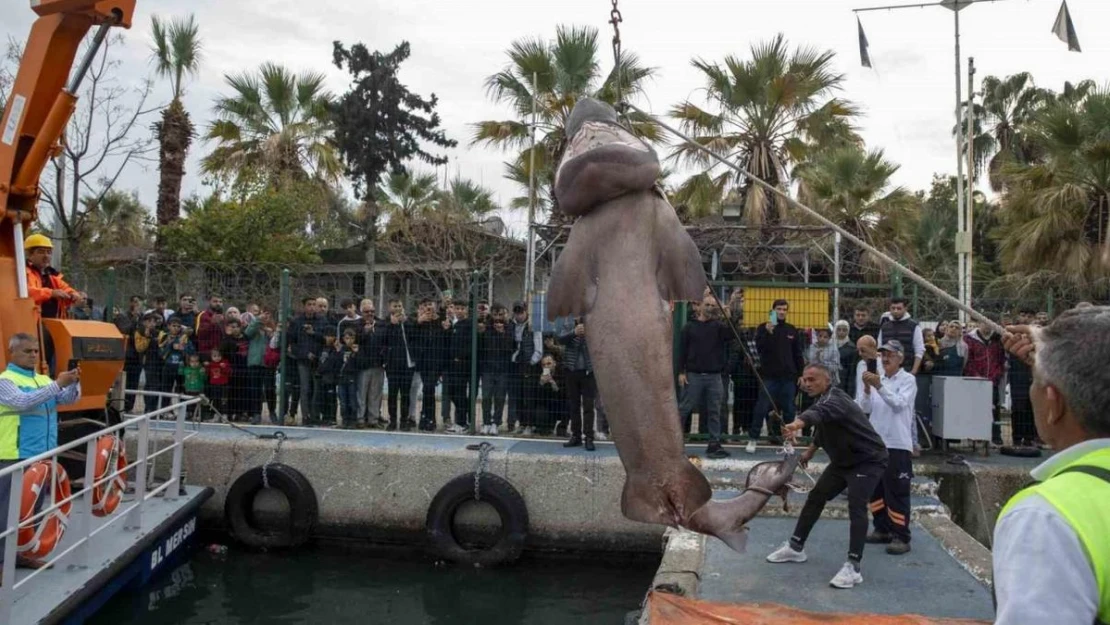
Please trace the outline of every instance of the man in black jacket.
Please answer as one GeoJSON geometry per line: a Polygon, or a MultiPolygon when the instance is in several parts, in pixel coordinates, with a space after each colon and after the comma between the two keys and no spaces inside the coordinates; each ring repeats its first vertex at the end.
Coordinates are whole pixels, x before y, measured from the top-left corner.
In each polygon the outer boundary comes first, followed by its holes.
{"type": "Polygon", "coordinates": [[[317,390],[314,375],[318,355],[324,344],[324,329],[328,325],[324,319],[317,314],[317,298],[304,298],[302,314],[291,321],[288,336],[288,348],[292,357],[296,362],[299,381],[300,414],[302,422],[311,421],[315,407],[318,403],[317,390]]]}
{"type": "Polygon", "coordinates": [[[826,504],[846,489],[848,493],[850,525],[850,542],[847,561],[829,584],[838,588],[850,588],[862,582],[860,566],[868,528],[868,503],[888,464],[888,453],[885,444],[857,403],[841,389],[832,385],[832,375],[824,365],[812,364],[805,368],[802,379],[803,390],[816,402],[793,422],[783,426],[789,436],[808,426],[814,426],[816,430],[813,442],[801,456],[800,463],[804,468],[820,446],[829,457],[829,463],[808,496],[790,540],[766,558],[771,563],[805,562],[804,544],[826,504]]]}
{"type": "Polygon", "coordinates": [[[447,425],[445,416],[445,431],[449,433],[466,433],[469,420],[469,393],[471,350],[471,338],[472,320],[468,318],[469,307],[466,301],[452,301],[451,311],[457,321],[445,330],[447,361],[444,375],[446,391],[454,410],[454,424],[447,425]]]}
{"type": "Polygon", "coordinates": [[[414,424],[409,422],[408,413],[412,383],[417,363],[413,341],[414,327],[408,319],[403,306],[392,306],[389,321],[385,333],[386,355],[386,371],[388,390],[387,406],[390,423],[387,430],[410,430],[414,424]]]}
{"type": "Polygon", "coordinates": [[[513,335],[507,326],[507,312],[503,304],[495,303],[487,318],[488,325],[480,330],[480,358],[479,367],[483,408],[483,419],[482,434],[497,435],[502,422],[508,390],[508,380],[512,356],[515,347],[513,335]]]}
{"type": "Polygon", "coordinates": [[[731,329],[720,320],[720,314],[713,295],[704,298],[697,317],[685,326],[682,333],[679,363],[679,383],[683,390],[680,408],[680,416],[685,431],[689,431],[689,425],[694,407],[701,406],[701,431],[708,431],[710,438],[706,454],[711,458],[723,458],[731,455],[721,447],[721,398],[725,391],[722,382],[728,363],[728,351],[733,338],[731,329]]]}
{"type": "Polygon", "coordinates": [[[415,346],[417,367],[421,380],[422,393],[421,412],[419,427],[420,431],[433,432],[436,427],[436,388],[444,368],[445,359],[443,354],[445,334],[436,310],[435,302],[429,298],[423,298],[418,305],[418,315],[411,344],[415,346]]]}
{"type": "MultiPolygon", "coordinates": [[[[772,402],[779,412],[783,423],[792,423],[795,413],[795,396],[797,392],[797,382],[804,366],[802,333],[786,321],[789,306],[787,300],[779,299],[773,303],[770,320],[758,329],[756,339],[764,388],[760,392],[752,418],[752,423],[749,433],[752,441],[758,441],[762,430],[764,420],[772,408],[772,402]]],[[[775,444],[781,443],[780,424],[778,418],[772,418],[768,424],[769,440],[775,444]]]]}

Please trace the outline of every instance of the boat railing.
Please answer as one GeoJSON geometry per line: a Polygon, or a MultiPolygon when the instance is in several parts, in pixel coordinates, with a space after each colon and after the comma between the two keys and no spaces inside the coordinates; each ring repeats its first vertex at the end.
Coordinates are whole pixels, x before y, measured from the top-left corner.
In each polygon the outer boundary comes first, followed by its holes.
{"type": "Polygon", "coordinates": [[[17,590],[29,583],[38,575],[67,558],[69,567],[87,568],[92,565],[88,545],[96,536],[122,520],[124,531],[139,531],[143,529],[143,512],[145,503],[156,496],[171,500],[179,498],[183,444],[199,432],[185,430],[189,407],[202,402],[201,397],[189,397],[176,394],[141,391],[126,391],[144,397],[144,407],[150,399],[157,402],[168,401],[168,405],[137,415],[126,415],[123,421],[0,470],[0,479],[11,479],[10,495],[7,503],[7,523],[0,537],[4,539],[2,575],[0,579],[0,623],[8,623],[17,590]],[[21,579],[15,579],[19,528],[35,527],[39,521],[68,503],[81,501],[80,514],[70,516],[64,535],[71,538],[67,547],[52,554],[40,567],[21,579]],[[33,465],[47,460],[53,465],[49,482],[50,505],[25,520],[20,520],[24,473],[33,465]],[[134,498],[126,505],[122,505],[94,529],[92,510],[94,490],[133,470],[134,498]],[[98,441],[108,434],[122,438],[123,430],[136,431],[137,456],[121,468],[111,467],[98,479],[95,474],[98,441]],[[59,500],[53,481],[60,455],[81,448],[85,450],[85,476],[81,489],[72,491],[70,496],[59,500]],[[173,442],[155,451],[150,451],[151,420],[172,416],[174,420],[173,442]],[[169,479],[148,491],[148,471],[155,459],[167,453],[173,453],[169,479]]]}

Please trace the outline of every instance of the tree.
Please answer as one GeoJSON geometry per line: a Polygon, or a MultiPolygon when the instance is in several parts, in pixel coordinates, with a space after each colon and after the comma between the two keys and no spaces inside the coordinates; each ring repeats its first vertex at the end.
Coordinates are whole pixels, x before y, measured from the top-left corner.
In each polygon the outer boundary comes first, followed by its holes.
{"type": "Polygon", "coordinates": [[[1010,165],[1002,171],[1008,189],[998,235],[1000,253],[1007,269],[1028,274],[1048,271],[1055,281],[1084,289],[1107,277],[1110,255],[1110,137],[1110,90],[1094,90],[1081,100],[1061,98],[1036,113],[1024,129],[1033,147],[1040,155],[1036,163],[1010,165]]]}
{"type": "MultiPolygon", "coordinates": [[[[538,206],[557,209],[553,192],[555,169],[565,147],[565,123],[578,99],[592,97],[616,105],[619,91],[623,99],[641,94],[646,81],[654,75],[654,69],[643,66],[636,55],[623,51],[616,67],[604,76],[600,69],[600,51],[597,28],[557,26],[555,40],[528,38],[514,41],[507,52],[510,62],[503,70],[486,78],[487,93],[495,102],[509,105],[514,115],[513,119],[482,121],[475,124],[472,144],[484,144],[514,152],[506,167],[506,176],[526,189],[526,196],[513,201],[513,208],[527,207],[530,201],[527,195],[531,173],[530,127],[534,105],[536,109],[537,138],[534,159],[538,206]]],[[[658,139],[659,130],[652,120],[632,113],[629,117],[632,132],[652,141],[658,139]]]]}
{"type": "Polygon", "coordinates": [[[438,100],[434,93],[427,99],[410,91],[398,78],[400,66],[410,55],[409,42],[402,42],[387,54],[377,51],[371,52],[360,42],[348,48],[336,40],[333,45],[333,61],[338,68],[347,70],[351,77],[350,89],[331,105],[330,110],[335,128],[334,142],[345,165],[345,170],[353,185],[356,198],[364,202],[352,217],[361,229],[366,262],[366,289],[373,289],[376,260],[376,245],[380,212],[375,189],[385,174],[404,174],[409,161],[415,159],[431,165],[446,164],[446,156],[434,154],[423,147],[422,142],[440,148],[453,148],[458,143],[448,138],[440,127],[441,121],[435,110],[438,100]]]}
{"type": "MultiPolygon", "coordinates": [[[[704,75],[707,109],[687,101],[672,108],[670,115],[679,120],[682,130],[700,145],[734,162],[745,171],[785,191],[790,178],[791,166],[804,161],[810,153],[831,147],[862,144],[850,122],[858,114],[855,105],[831,95],[843,84],[843,76],[833,70],[834,52],[806,48],[790,51],[782,34],[770,41],[751,46],[751,59],[745,60],[729,55],[720,64],[696,58],[692,65],[704,75]]],[[[743,201],[743,220],[750,225],[781,222],[787,214],[788,203],[720,166],[715,160],[690,145],[684,143],[674,148],[670,157],[674,161],[704,168],[705,172],[691,178],[676,191],[678,197],[720,203],[723,194],[738,185],[743,201]]]]}
{"type": "Polygon", "coordinates": [[[457,177],[451,181],[447,189],[439,191],[437,195],[437,210],[458,215],[465,215],[474,218],[483,218],[495,213],[499,208],[494,200],[493,192],[470,180],[457,177]]]}
{"type": "Polygon", "coordinates": [[[86,206],[87,218],[84,229],[85,243],[88,251],[101,251],[121,247],[133,247],[146,248],[150,245],[153,233],[149,210],[141,204],[136,191],[126,192],[113,188],[101,197],[86,196],[82,201],[86,206]]]}
{"type": "Polygon", "coordinates": [[[330,112],[332,96],[324,90],[325,75],[318,72],[295,74],[283,66],[267,62],[261,65],[256,72],[225,76],[226,83],[233,89],[233,95],[217,98],[214,110],[216,119],[209,127],[205,139],[217,142],[217,146],[201,161],[204,173],[233,181],[240,193],[259,186],[280,185],[287,179],[299,180],[312,179],[327,183],[335,183],[343,171],[336,146],[332,141],[333,124],[330,112]]]}
{"type": "Polygon", "coordinates": [[[175,19],[166,24],[156,16],[152,16],[152,30],[154,42],[154,57],[158,76],[169,80],[172,97],[170,103],[162,112],[161,120],[153,124],[159,145],[159,169],[160,175],[157,205],[157,224],[166,225],[178,219],[180,215],[180,195],[187,153],[195,133],[195,129],[181,99],[184,94],[184,77],[198,75],[201,62],[201,43],[198,26],[191,14],[187,19],[175,19]]]}
{"type": "Polygon", "coordinates": [[[15,39],[9,36],[3,54],[0,54],[0,117],[6,109],[7,98],[14,84],[22,56],[22,47],[15,39]]]}
{"type": "MultiPolygon", "coordinates": [[[[955,176],[934,175],[929,192],[916,193],[920,210],[913,224],[911,239],[914,265],[918,272],[939,284],[948,284],[951,291],[958,282],[958,266],[954,243],[957,232],[957,200],[955,176]]],[[[982,193],[976,192],[973,197],[973,235],[974,283],[983,284],[993,279],[997,272],[997,244],[992,236],[998,225],[998,209],[982,193]]]]}
{"type": "MultiPolygon", "coordinates": [[[[854,145],[824,151],[816,155],[797,173],[802,186],[801,200],[852,234],[878,248],[897,253],[906,247],[906,234],[910,228],[917,202],[916,198],[902,187],[892,187],[889,180],[900,167],[886,160],[882,150],[864,151],[854,145]]],[[[853,281],[861,281],[866,265],[878,265],[861,248],[850,244],[845,252],[846,275],[853,281]]]]}
{"type": "Polygon", "coordinates": [[[122,66],[120,61],[112,59],[110,53],[123,40],[118,35],[107,39],[90,68],[82,88],[77,108],[66,129],[60,154],[51,161],[51,178],[41,185],[42,201],[49,209],[49,221],[60,230],[71,276],[77,277],[82,268],[82,245],[88,238],[86,226],[126,168],[135,162],[149,160],[154,146],[149,135],[134,132],[156,109],[144,108],[153,85],[149,79],[141,80],[137,86],[129,87],[121,84],[116,76],[122,66]]]}
{"type": "Polygon", "coordinates": [[[380,210],[391,219],[399,215],[411,217],[421,216],[435,209],[437,204],[437,180],[435,174],[412,174],[404,172],[387,175],[377,190],[375,196],[375,201],[380,210]]]}
{"type": "Polygon", "coordinates": [[[165,254],[180,260],[199,260],[228,263],[301,263],[318,262],[317,246],[308,230],[314,211],[325,211],[327,204],[326,189],[311,181],[301,181],[279,186],[270,186],[246,198],[226,199],[215,193],[203,199],[191,198],[184,203],[186,217],[161,229],[165,254]]]}
{"type": "MultiPolygon", "coordinates": [[[[987,165],[988,176],[991,187],[996,193],[1002,190],[1001,169],[1008,163],[1028,163],[1036,157],[1034,145],[1024,131],[1024,127],[1040,107],[1053,98],[1051,91],[1035,87],[1032,77],[1028,72],[1021,72],[1002,79],[992,76],[985,77],[980,92],[982,104],[976,104],[973,125],[974,139],[973,144],[976,170],[972,176],[977,179],[983,166],[987,165]]],[[[961,136],[966,136],[966,126],[956,132],[961,136]]]]}

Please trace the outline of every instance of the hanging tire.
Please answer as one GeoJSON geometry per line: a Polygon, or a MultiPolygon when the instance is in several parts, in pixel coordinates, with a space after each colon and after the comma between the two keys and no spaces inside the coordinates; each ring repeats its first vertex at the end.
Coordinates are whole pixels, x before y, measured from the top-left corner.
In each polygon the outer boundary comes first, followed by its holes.
{"type": "Polygon", "coordinates": [[[283,464],[270,464],[266,470],[270,488],[278,490],[287,498],[289,506],[289,519],[286,526],[276,530],[259,528],[254,515],[254,500],[264,487],[262,466],[245,471],[232,485],[225,500],[225,520],[234,538],[247,546],[261,549],[297,547],[304,544],[310,537],[318,519],[318,502],[312,485],[298,470],[283,464]]]}
{"type": "Polygon", "coordinates": [[[501,526],[493,546],[482,549],[469,549],[460,544],[453,531],[453,522],[459,508],[465,503],[474,499],[474,473],[463,474],[451,480],[434,497],[428,510],[426,521],[426,533],[430,552],[437,558],[457,563],[486,567],[514,562],[520,558],[527,537],[529,520],[524,499],[508,480],[495,474],[486,472],[481,475],[480,488],[480,500],[493,506],[500,518],[501,526]]]}

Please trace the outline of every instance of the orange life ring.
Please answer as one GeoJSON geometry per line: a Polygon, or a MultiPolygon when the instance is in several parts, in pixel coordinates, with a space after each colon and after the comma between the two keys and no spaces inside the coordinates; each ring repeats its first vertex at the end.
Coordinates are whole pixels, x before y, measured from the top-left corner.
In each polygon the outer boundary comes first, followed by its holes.
{"type": "Polygon", "coordinates": [[[98,438],[96,453],[93,483],[99,482],[111,473],[116,471],[120,472],[117,476],[106,482],[96,484],[93,489],[92,496],[92,514],[97,517],[104,517],[112,514],[118,507],[122,499],[122,495],[126,488],[126,481],[122,472],[127,465],[125,450],[117,437],[112,434],[98,438]]]}
{"type": "Polygon", "coordinates": [[[71,495],[71,485],[67,474],[61,465],[48,461],[41,461],[34,464],[25,471],[23,480],[20,519],[20,528],[18,532],[18,552],[21,557],[38,560],[45,558],[58,546],[64,533],[72,507],[72,501],[66,501],[60,506],[32,524],[27,522],[35,513],[40,498],[50,479],[53,484],[52,495],[49,505],[69,499],[71,495]]]}

